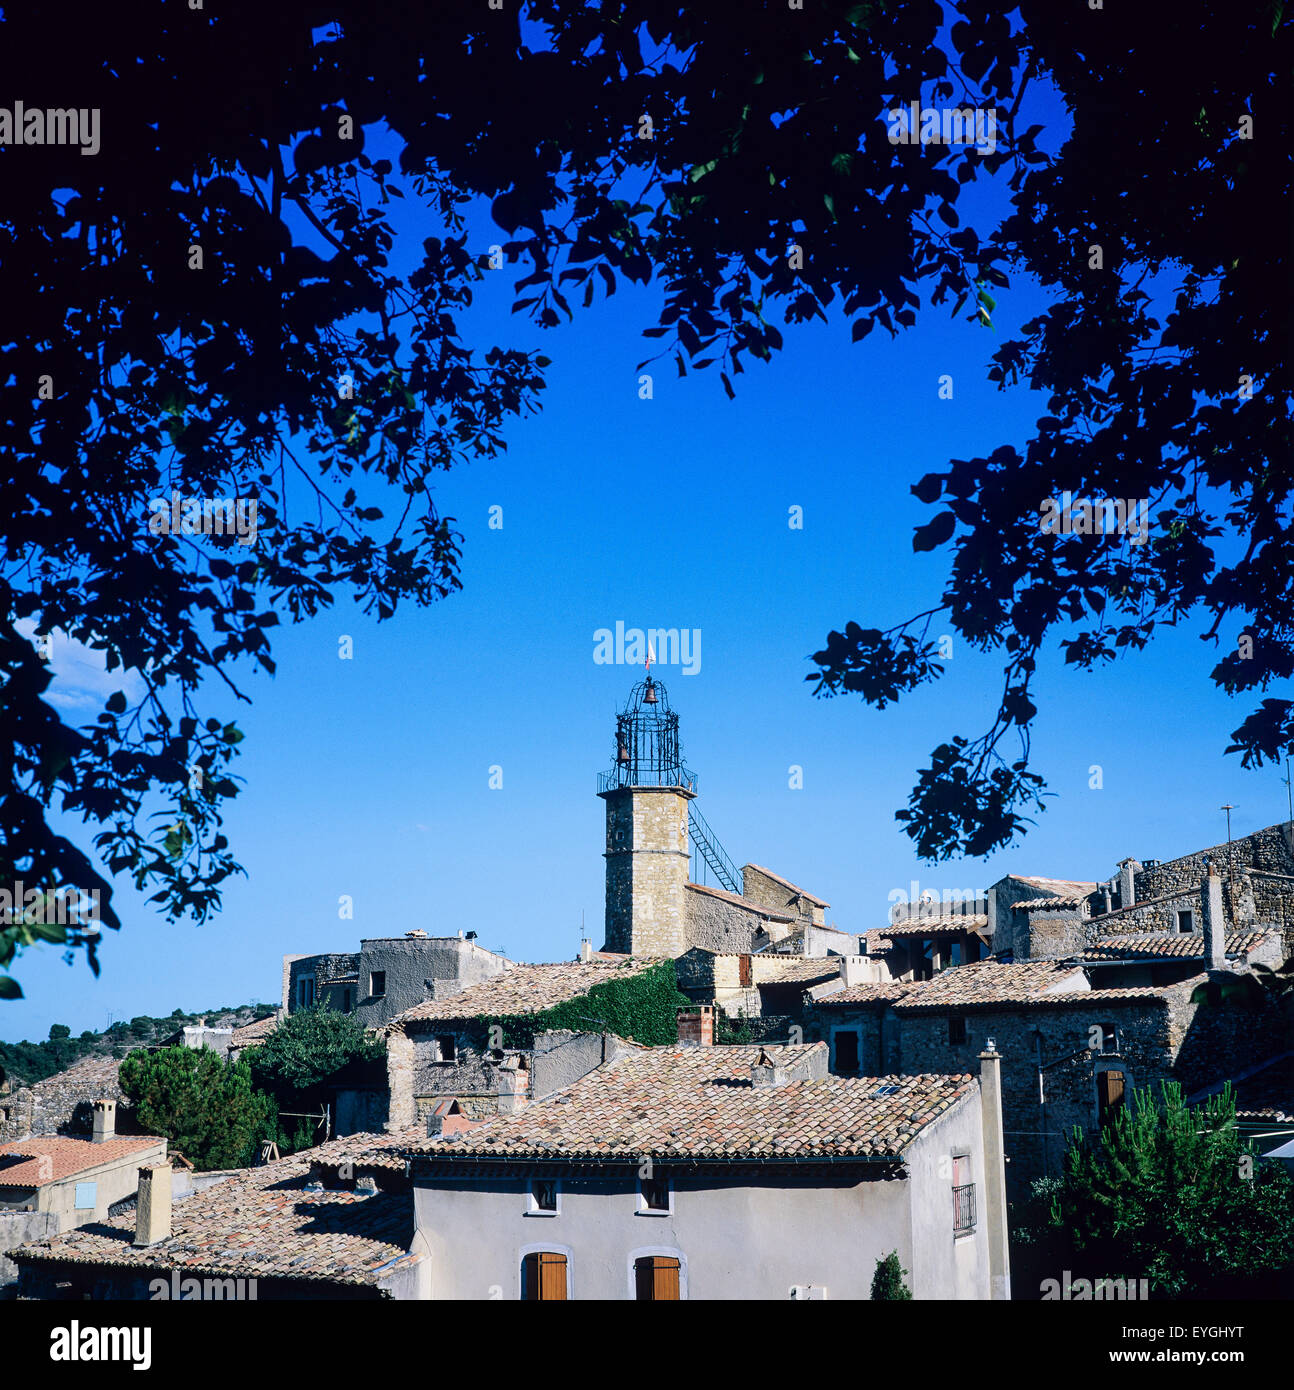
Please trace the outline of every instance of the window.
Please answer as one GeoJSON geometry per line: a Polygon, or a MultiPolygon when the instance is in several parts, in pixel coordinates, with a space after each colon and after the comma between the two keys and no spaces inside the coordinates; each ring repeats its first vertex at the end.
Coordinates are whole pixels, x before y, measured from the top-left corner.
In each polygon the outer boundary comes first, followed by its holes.
{"type": "Polygon", "coordinates": [[[438,1060],[452,1062],[456,1060],[456,1038],[452,1035],[437,1035],[435,1039],[438,1060]]]}
{"type": "Polygon", "coordinates": [[[370,975],[370,996],[375,997],[383,997],[386,992],[386,971],[372,971],[370,975]]]}
{"type": "Polygon", "coordinates": [[[968,1155],[954,1156],[953,1161],[954,1236],[964,1235],[973,1232],[975,1224],[975,1211],[974,1186],[971,1180],[970,1159],[968,1155]]]}
{"type": "Polygon", "coordinates": [[[556,1180],[548,1179],[536,1179],[530,1183],[530,1214],[556,1216],[560,1210],[559,1188],[556,1180]]]}
{"type": "Polygon", "coordinates": [[[741,954],[739,958],[739,986],[749,988],[752,984],[752,969],[751,958],[749,954],[741,954]]]}
{"type": "Polygon", "coordinates": [[[681,1263],[678,1258],[664,1255],[643,1256],[634,1261],[635,1295],[639,1301],[681,1301],[680,1278],[681,1263]]]}
{"type": "Polygon", "coordinates": [[[298,1005],[302,1008],[310,1008],[315,1002],[315,977],[302,977],[298,983],[298,1005]]]}
{"type": "Polygon", "coordinates": [[[1115,1026],[1109,1022],[1100,1024],[1101,1032],[1101,1052],[1117,1052],[1118,1041],[1115,1026]]]}
{"type": "Polygon", "coordinates": [[[97,1204],[97,1182],[80,1182],[75,1185],[75,1208],[79,1210],[94,1209],[97,1204]]]}
{"type": "Polygon", "coordinates": [[[346,988],[343,993],[343,1012],[349,1014],[352,1010],[352,989],[346,988]]]}
{"type": "Polygon", "coordinates": [[[965,1044],[967,1040],[967,1028],[965,1016],[949,1016],[948,1023],[948,1039],[949,1045],[958,1045],[965,1044]]]}
{"type": "Polygon", "coordinates": [[[847,1076],[857,1076],[860,1070],[860,1033],[856,1030],[844,1030],[835,1032],[833,1040],[835,1047],[835,1070],[838,1075],[847,1076]]]}
{"type": "Polygon", "coordinates": [[[1108,1123],[1125,1104],[1125,1077],[1123,1072],[1118,1070],[1105,1070],[1097,1074],[1099,1120],[1102,1125],[1108,1123]]]}
{"type": "Polygon", "coordinates": [[[568,1262],[565,1253],[542,1251],[526,1254],[522,1261],[522,1299],[529,1301],[549,1300],[566,1301],[568,1297],[568,1262]]]}
{"type": "Polygon", "coordinates": [[[641,1178],[639,1193],[639,1214],[651,1214],[666,1215],[672,1213],[672,1191],[670,1181],[667,1177],[641,1178]]]}
{"type": "Polygon", "coordinates": [[[1177,912],[1177,923],[1179,932],[1188,933],[1193,931],[1193,912],[1189,910],[1182,910],[1177,912]]]}

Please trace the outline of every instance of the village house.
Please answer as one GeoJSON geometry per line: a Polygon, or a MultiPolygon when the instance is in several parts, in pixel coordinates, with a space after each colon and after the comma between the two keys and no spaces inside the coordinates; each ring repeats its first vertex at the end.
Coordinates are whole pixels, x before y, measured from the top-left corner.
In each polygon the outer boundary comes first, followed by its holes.
{"type": "Polygon", "coordinates": [[[429,1137],[409,1151],[419,1247],[429,1258],[432,1299],[867,1299],[877,1260],[896,1250],[917,1298],[1009,1297],[996,1054],[981,1056],[982,1081],[967,1073],[856,1078],[830,1076],[825,1045],[709,1047],[699,1035],[694,1046],[627,1047],[558,1093],[458,1135],[429,1137]]]}
{"type": "Polygon", "coordinates": [[[119,1133],[132,1131],[133,1117],[130,1103],[121,1090],[119,1080],[120,1060],[110,1057],[89,1057],[54,1075],[37,1082],[0,1092],[0,1142],[38,1135],[60,1134],[89,1137],[92,1133],[94,1101],[109,1098],[116,1102],[115,1129],[119,1133]]]}
{"type": "Polygon", "coordinates": [[[376,1161],[356,1172],[351,1162],[356,1153],[343,1140],[236,1174],[171,1204],[171,1171],[163,1162],[144,1166],[140,1174],[140,1200],[134,1212],[58,1236],[32,1241],[12,1253],[19,1270],[19,1297],[49,1300],[114,1299],[147,1300],[356,1300],[425,1298],[426,1262],[413,1252],[412,1196],[402,1163],[382,1164],[383,1137],[366,1135],[363,1142],[376,1161]]]}
{"type": "Polygon", "coordinates": [[[16,1278],[16,1270],[5,1254],[35,1236],[53,1235],[105,1219],[116,1207],[135,1196],[139,1165],[166,1159],[167,1139],[154,1136],[119,1137],[115,1131],[115,1100],[103,1099],[94,1103],[92,1136],[86,1140],[59,1135],[36,1136],[0,1144],[0,1286],[16,1278]]]}

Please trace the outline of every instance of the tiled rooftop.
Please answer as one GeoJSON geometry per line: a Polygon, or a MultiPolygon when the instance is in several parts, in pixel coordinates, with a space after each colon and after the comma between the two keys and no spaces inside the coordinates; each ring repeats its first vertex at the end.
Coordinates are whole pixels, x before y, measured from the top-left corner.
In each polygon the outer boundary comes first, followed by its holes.
{"type": "Polygon", "coordinates": [[[121,1094],[119,1080],[120,1060],[112,1057],[87,1057],[64,1070],[25,1087],[15,1084],[13,1091],[28,1090],[38,1094],[47,1090],[58,1090],[68,1084],[95,1089],[98,1096],[106,1098],[119,1098],[121,1094]]]}
{"type": "Polygon", "coordinates": [[[942,915],[920,916],[914,919],[903,919],[887,927],[867,932],[869,939],[873,934],[886,938],[917,937],[964,932],[976,933],[988,925],[988,916],[983,914],[944,914],[942,915]]]}
{"type": "Polygon", "coordinates": [[[950,968],[937,974],[931,979],[913,985],[896,1007],[905,1010],[940,1009],[1014,1002],[1031,999],[1050,990],[1086,988],[1086,977],[1080,968],[1051,961],[1013,963],[986,961],[950,968]]]}
{"type": "Polygon", "coordinates": [[[1041,895],[1070,896],[1085,896],[1095,891],[1099,885],[1093,882],[1067,880],[1038,876],[1030,876],[1013,874],[1009,876],[1013,881],[1026,884],[1039,889],[1041,895]]]}
{"type": "Polygon", "coordinates": [[[130,1136],[94,1143],[88,1140],[57,1136],[39,1136],[0,1145],[0,1187],[39,1187],[66,1180],[76,1175],[165,1143],[163,1138],[152,1136],[130,1136]]]}
{"type": "Polygon", "coordinates": [[[1079,907],[1089,896],[1085,893],[1074,893],[1072,894],[1059,894],[1050,896],[1018,901],[1011,905],[1016,909],[1031,910],[1067,908],[1079,907]]]}
{"type": "Polygon", "coordinates": [[[817,1002],[820,1007],[848,1007],[864,1004],[896,1002],[918,986],[913,982],[887,981],[888,982],[855,984],[844,989],[818,998],[817,1002]]]}
{"type": "MultiPolygon", "coordinates": [[[[172,1237],[146,1248],[133,1247],[134,1214],[23,1245],[20,1254],[33,1259],[236,1277],[280,1277],[355,1285],[376,1284],[386,1264],[408,1254],[412,1237],[413,1204],[408,1191],[367,1195],[350,1191],[307,1190],[310,1158],[333,1157],[331,1144],[241,1173],[174,1205],[172,1237]]],[[[372,1146],[379,1136],[364,1136],[372,1146]]]]}
{"type": "Polygon", "coordinates": [[[752,1087],[750,1069],[763,1051],[780,1064],[803,1063],[818,1044],[794,1046],[655,1047],[638,1049],[593,1072],[555,1096],[460,1135],[422,1141],[413,1151],[427,1156],[638,1161],[646,1153],[659,1160],[771,1161],[816,1158],[898,1158],[920,1131],[969,1092],[976,1083],[967,1075],[802,1079],[771,1087],[752,1087]]]}
{"type": "Polygon", "coordinates": [[[515,964],[511,969],[444,999],[423,1001],[397,1016],[391,1026],[425,1028],[438,1022],[486,1016],[505,1016],[537,1013],[584,994],[595,985],[632,976],[660,963],[658,959],[645,957],[612,957],[581,961],[539,964],[515,964]]]}
{"type": "Polygon", "coordinates": [[[230,1046],[236,1049],[246,1047],[263,1041],[277,1026],[280,1020],[276,1014],[233,1029],[230,1046]]]}
{"type": "MultiPolygon", "coordinates": [[[[1198,934],[1165,932],[1102,937],[1098,944],[1090,946],[1081,953],[1080,959],[1093,962],[1118,961],[1141,958],[1172,959],[1202,959],[1204,951],[1203,936],[1198,934]]],[[[1228,932],[1226,940],[1226,952],[1233,955],[1246,954],[1264,942],[1270,933],[1264,931],[1228,932]]]]}

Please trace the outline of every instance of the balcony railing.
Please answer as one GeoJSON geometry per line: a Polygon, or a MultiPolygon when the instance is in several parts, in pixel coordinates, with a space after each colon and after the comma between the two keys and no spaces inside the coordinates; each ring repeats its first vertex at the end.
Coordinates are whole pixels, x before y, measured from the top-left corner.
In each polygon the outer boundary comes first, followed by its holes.
{"type": "Polygon", "coordinates": [[[975,1224],[975,1189],[973,1184],[953,1187],[954,1207],[954,1234],[958,1235],[973,1231],[975,1224]]]}
{"type": "Polygon", "coordinates": [[[603,792],[629,786],[676,787],[696,793],[698,780],[692,771],[683,767],[652,767],[640,765],[635,769],[618,765],[607,771],[598,774],[598,792],[603,792]]]}

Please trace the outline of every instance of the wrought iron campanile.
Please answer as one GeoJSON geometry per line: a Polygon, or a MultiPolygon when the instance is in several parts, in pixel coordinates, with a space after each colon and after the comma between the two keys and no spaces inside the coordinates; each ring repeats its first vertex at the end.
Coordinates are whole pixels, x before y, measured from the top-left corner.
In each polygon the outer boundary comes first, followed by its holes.
{"type": "Polygon", "coordinates": [[[624,787],[681,788],[692,792],[696,790],[694,774],[682,764],[678,714],[671,708],[665,686],[649,675],[634,687],[624,708],[617,714],[614,752],[611,769],[600,776],[599,793],[624,787]]]}

